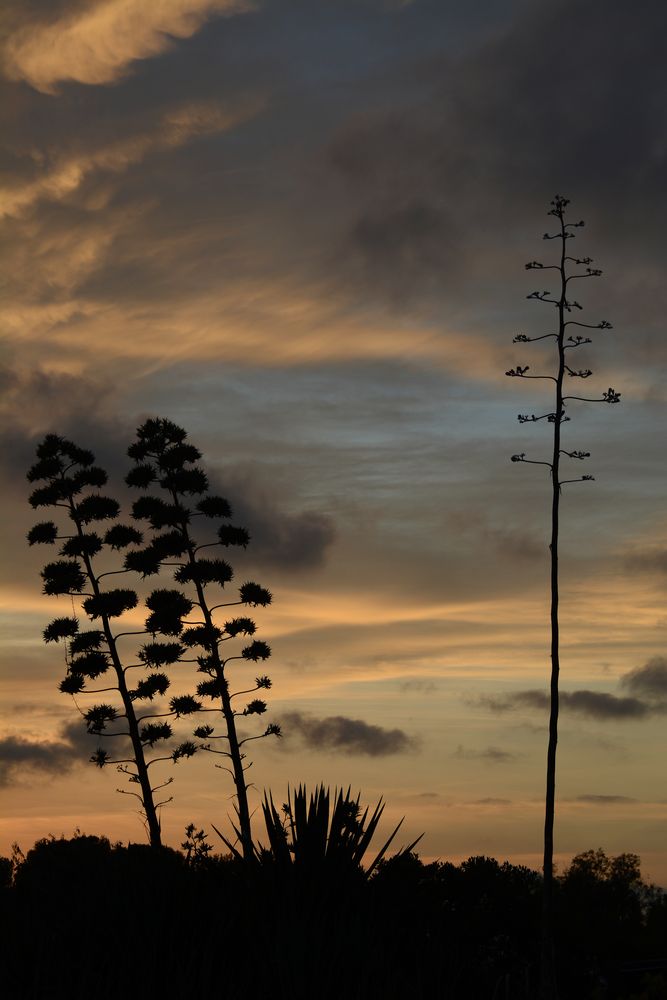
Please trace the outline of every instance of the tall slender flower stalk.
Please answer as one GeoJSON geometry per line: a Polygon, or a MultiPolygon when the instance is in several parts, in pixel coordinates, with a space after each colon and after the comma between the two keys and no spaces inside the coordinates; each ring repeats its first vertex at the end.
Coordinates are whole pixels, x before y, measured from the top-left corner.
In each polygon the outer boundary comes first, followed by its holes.
{"type": "Polygon", "coordinates": [[[279,726],[271,723],[257,735],[240,735],[236,719],[265,713],[267,706],[263,699],[252,696],[243,708],[237,708],[237,699],[271,687],[271,681],[265,674],[241,683],[241,690],[230,691],[230,673],[232,660],[244,664],[266,660],[272,654],[269,645],[255,638],[236,652],[233,640],[240,636],[253,637],[257,624],[248,617],[231,618],[218,626],[215,612],[234,606],[265,607],[271,602],[271,592],[253,582],[242,583],[236,600],[222,602],[210,595],[209,587],[223,587],[233,579],[233,569],[224,559],[202,556],[202,550],[233,546],[245,547],[250,539],[246,529],[226,523],[218,524],[216,541],[196,539],[193,522],[226,521],[233,514],[226,498],[208,495],[208,478],[196,462],[202,457],[198,449],[187,441],[187,432],[165,418],[153,418],[138,428],[137,438],[127,452],[137,464],[125,478],[128,485],[142,489],[158,486],[166,496],[144,495],[133,504],[133,517],[148,521],[154,533],[148,546],[127,555],[126,566],[147,576],[158,572],[162,566],[172,566],[176,583],[189,588],[197,619],[188,622],[180,637],[181,645],[193,651],[199,672],[207,678],[199,683],[197,693],[220,707],[199,709],[222,715],[223,732],[217,734],[211,725],[198,725],[193,734],[202,741],[197,748],[226,758],[222,767],[230,772],[235,786],[239,838],[245,860],[252,861],[255,856],[248,799],[246,743],[269,735],[281,735],[279,726]]]}
{"type": "MultiPolygon", "coordinates": [[[[148,702],[166,693],[171,683],[165,673],[152,671],[134,685],[129,672],[137,668],[154,668],[175,660],[180,652],[156,658],[145,645],[137,654],[138,663],[128,662],[123,649],[122,637],[146,634],[142,631],[127,631],[118,625],[118,619],[138,606],[137,591],[125,587],[105,589],[106,579],[128,569],[100,569],[95,558],[101,555],[107,564],[110,553],[142,543],[142,534],[132,526],[114,523],[121,510],[117,500],[96,492],[108,482],[106,472],[94,463],[94,455],[66,439],[50,433],[37,448],[37,461],[26,474],[30,483],[40,482],[29,497],[32,508],[50,507],[65,515],[65,528],[53,521],[37,523],[28,533],[29,545],[61,542],[60,559],[47,564],[41,572],[46,595],[65,595],[80,602],[82,611],[98,627],[82,631],[77,616],[55,618],[43,631],[44,642],[65,641],[67,671],[59,690],[73,697],[89,733],[119,748],[115,754],[100,746],[89,760],[101,768],[114,764],[138,791],[117,790],[135,796],[140,803],[152,847],[161,847],[159,808],[170,800],[156,801],[156,792],[172,782],[172,777],[154,786],[149,769],[160,761],[175,761],[192,755],[197,748],[190,740],[160,756],[150,756],[154,747],[173,738],[172,725],[162,720],[188,714],[201,706],[190,696],[172,698],[168,711],[146,714],[148,702]],[[114,703],[98,703],[87,709],[80,708],[76,699],[114,692],[117,696],[114,703]],[[102,687],[88,687],[102,677],[102,687]]],[[[155,593],[145,601],[152,612],[147,623],[153,631],[165,625],[174,632],[182,631],[181,617],[193,608],[179,592],[171,592],[171,621],[154,622],[155,593]]]]}
{"type": "Polygon", "coordinates": [[[592,342],[589,336],[575,332],[580,329],[610,330],[612,325],[605,320],[592,325],[572,318],[582,307],[571,295],[570,287],[574,281],[599,277],[602,271],[591,266],[593,258],[572,256],[568,252],[569,242],[577,235],[573,230],[584,226],[584,221],[568,222],[564,217],[569,200],[556,194],[548,214],[557,220],[557,232],[544,234],[543,239],[557,241],[560,253],[557,263],[548,264],[532,261],[525,265],[528,270],[553,270],[557,272],[560,288],[556,297],[548,291],[535,291],[526,297],[550,304],[557,310],[557,330],[537,336],[517,335],[513,341],[518,344],[554,339],[556,350],[556,373],[533,375],[529,366],[516,366],[505,373],[509,377],[550,381],[554,383],[554,405],[552,411],[539,415],[518,414],[519,423],[546,421],[553,426],[552,452],[550,461],[528,459],[525,453],[513,454],[512,461],[549,467],[551,482],[550,595],[551,663],[549,732],[547,756],[544,837],[541,979],[541,998],[551,1000],[557,995],[554,952],[553,905],[553,862],[557,742],[558,736],[560,654],[559,619],[559,526],[562,487],[566,484],[594,480],[592,475],[584,475],[574,478],[561,478],[561,459],[582,461],[590,457],[589,452],[564,448],[562,442],[562,427],[570,418],[566,411],[569,401],[598,402],[614,404],[620,401],[620,394],[611,388],[594,398],[566,394],[563,389],[566,378],[588,379],[593,373],[589,368],[575,368],[569,363],[572,352],[592,342]]]}

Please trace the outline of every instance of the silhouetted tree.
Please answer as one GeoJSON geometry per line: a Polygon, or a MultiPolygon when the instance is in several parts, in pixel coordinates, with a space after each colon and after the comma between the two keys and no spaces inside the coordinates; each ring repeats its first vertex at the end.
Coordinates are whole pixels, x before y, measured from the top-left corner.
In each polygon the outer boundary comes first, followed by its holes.
{"type": "MultiPolygon", "coordinates": [[[[152,786],[148,769],[159,761],[191,756],[197,746],[188,740],[165,755],[149,757],[150,751],[174,736],[167,718],[188,714],[200,705],[188,696],[173,698],[168,712],[146,714],[146,703],[166,694],[171,682],[161,667],[176,661],[183,649],[176,643],[146,645],[138,652],[138,662],[129,662],[119,639],[144,633],[140,631],[115,631],[117,620],[138,606],[137,591],[125,587],[105,589],[101,580],[129,570],[130,566],[110,568],[109,554],[142,543],[142,534],[133,526],[116,523],[121,507],[115,499],[97,492],[107,483],[107,473],[94,463],[94,454],[55,434],[48,434],[37,448],[37,461],[26,474],[30,482],[40,482],[29,497],[32,508],[51,508],[68,517],[64,531],[53,521],[38,522],[28,533],[29,545],[61,543],[59,559],[46,565],[41,574],[46,595],[66,595],[81,602],[83,613],[100,627],[81,631],[76,615],[56,618],[43,631],[44,642],[64,641],[67,671],[59,690],[73,697],[91,735],[114,740],[129,736],[131,755],[114,755],[100,746],[90,759],[101,768],[113,763],[141,791],[123,792],[139,798],[152,846],[161,846],[158,810],[167,800],[155,802],[155,793],[174,779],[152,786]],[[85,710],[79,708],[76,697],[116,692],[121,703],[97,703],[85,710]],[[133,686],[129,679],[129,670],[148,667],[150,671],[133,686]],[[89,688],[88,684],[104,677],[104,687],[89,688]],[[110,671],[115,680],[110,685],[106,678],[110,671]],[[128,729],[117,729],[123,720],[128,729]],[[99,561],[106,567],[100,572],[99,561]]],[[[181,619],[193,606],[179,591],[156,591],[145,600],[150,613],[146,626],[151,632],[177,636],[182,629],[181,619]]]]}
{"type": "Polygon", "coordinates": [[[569,317],[583,307],[571,297],[569,286],[575,280],[599,277],[602,272],[592,266],[592,258],[570,256],[567,251],[569,241],[577,235],[572,231],[584,225],[584,221],[566,222],[564,216],[568,200],[556,194],[548,214],[557,220],[558,232],[544,234],[544,239],[560,241],[560,255],[557,263],[549,264],[533,261],[526,264],[526,269],[557,271],[561,289],[555,297],[548,291],[533,291],[528,297],[554,306],[557,311],[557,330],[537,336],[516,335],[514,343],[524,343],[554,339],[556,349],[556,374],[529,375],[530,366],[516,366],[505,373],[511,377],[546,380],[554,383],[555,395],[553,409],[539,416],[520,414],[517,419],[522,423],[545,420],[553,426],[552,456],[550,461],[537,461],[526,458],[525,453],[512,455],[512,461],[547,466],[550,471],[552,491],[551,517],[550,564],[551,606],[550,610],[551,642],[550,714],[547,763],[543,874],[544,878],[543,898],[542,997],[549,998],[556,996],[553,931],[553,843],[556,761],[559,701],[559,574],[558,569],[559,513],[562,486],[568,483],[591,480],[594,476],[586,475],[572,479],[561,479],[561,457],[580,461],[591,457],[589,452],[562,448],[562,424],[571,419],[566,412],[566,403],[576,400],[614,404],[620,401],[620,394],[611,387],[597,399],[564,394],[564,378],[588,379],[592,373],[590,369],[572,367],[568,362],[570,353],[591,342],[591,337],[569,331],[581,329],[611,330],[611,324],[605,320],[593,325],[569,317]]]}
{"type": "Polygon", "coordinates": [[[223,497],[208,495],[209,484],[205,472],[196,464],[202,455],[187,439],[186,431],[164,418],[148,419],[137,431],[137,438],[127,452],[137,464],[125,478],[129,486],[144,489],[157,485],[167,496],[144,495],[133,503],[133,518],[147,521],[154,534],[146,547],[127,554],[126,566],[147,576],[158,573],[162,565],[173,567],[176,583],[189,587],[192,598],[176,590],[180,600],[197,609],[200,619],[188,621],[184,630],[174,631],[180,643],[178,660],[186,649],[194,652],[194,660],[206,678],[196,687],[199,696],[219,703],[220,708],[200,710],[222,714],[225,730],[217,735],[213,726],[201,724],[193,733],[201,742],[197,748],[226,757],[231,766],[225,766],[233,778],[237,798],[238,834],[245,859],[252,860],[254,856],[245,772],[249,766],[243,746],[252,740],[281,733],[278,725],[270,723],[262,733],[241,737],[237,730],[237,718],[265,714],[266,701],[252,696],[241,710],[235,707],[237,699],[272,687],[268,675],[257,676],[252,683],[241,682],[241,690],[230,691],[229,665],[235,660],[245,664],[265,661],[272,651],[264,641],[253,639],[239,650],[233,642],[238,636],[253,637],[257,624],[249,617],[235,617],[216,625],[215,611],[234,606],[265,607],[271,602],[271,593],[251,580],[240,585],[237,600],[213,603],[208,595],[210,586],[222,588],[232,580],[233,570],[225,560],[201,555],[202,551],[217,547],[246,546],[251,538],[245,529],[227,523],[233,512],[223,497]],[[201,522],[222,521],[217,528],[217,541],[196,539],[191,523],[197,518],[201,522]]]}

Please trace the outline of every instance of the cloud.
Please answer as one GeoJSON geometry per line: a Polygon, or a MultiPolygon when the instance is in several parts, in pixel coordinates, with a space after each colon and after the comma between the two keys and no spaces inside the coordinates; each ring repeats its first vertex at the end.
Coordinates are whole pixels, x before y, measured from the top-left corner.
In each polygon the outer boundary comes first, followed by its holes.
{"type": "Polygon", "coordinates": [[[141,0],[98,0],[87,6],[80,6],[69,12],[64,11],[54,20],[18,27],[5,42],[6,75],[15,80],[24,80],[45,93],[54,93],[57,82],[72,81],[91,85],[114,83],[125,74],[130,63],[161,54],[173,46],[173,40],[191,37],[210,17],[239,13],[251,7],[242,0],[152,0],[148,5],[141,0]]]}
{"type": "Polygon", "coordinates": [[[667,700],[667,657],[656,656],[652,658],[642,667],[637,668],[624,675],[621,679],[622,686],[626,688],[634,695],[654,700],[660,703],[667,700]]]}
{"type": "Polygon", "coordinates": [[[468,759],[483,760],[492,763],[506,763],[517,759],[519,755],[513,753],[494,746],[489,746],[482,750],[465,749],[460,743],[452,756],[458,759],[468,759]]]}
{"type": "Polygon", "coordinates": [[[19,214],[40,199],[58,201],[68,197],[78,190],[93,171],[102,171],[113,174],[122,172],[144,160],[149,154],[177,149],[197,137],[224,132],[253,116],[261,105],[257,99],[240,100],[235,107],[227,107],[213,100],[182,103],[163,112],[154,124],[144,132],[127,135],[88,150],[52,152],[49,159],[55,161],[36,177],[0,188],[0,218],[19,214]]]}
{"type": "Polygon", "coordinates": [[[296,732],[309,749],[340,752],[350,755],[384,756],[415,751],[419,742],[400,729],[389,729],[344,716],[331,716],[319,719],[300,712],[295,711],[282,714],[281,721],[284,725],[286,736],[296,732]]]}
{"type": "Polygon", "coordinates": [[[579,802],[596,805],[629,804],[636,803],[637,799],[627,796],[619,795],[584,794],[576,797],[574,801],[579,802]]]}
{"type": "MultiPolygon", "coordinates": [[[[621,697],[608,693],[583,689],[576,691],[560,691],[560,706],[565,710],[578,713],[600,720],[611,719],[622,720],[643,718],[649,716],[656,708],[634,697],[621,697]]],[[[548,711],[550,702],[547,692],[537,690],[525,690],[501,697],[481,697],[478,702],[494,711],[499,712],[525,708],[548,711]]]]}
{"type": "Polygon", "coordinates": [[[503,805],[511,805],[511,800],[506,798],[486,797],[471,801],[473,805],[488,805],[492,806],[503,805]]]}
{"type": "Polygon", "coordinates": [[[399,682],[399,690],[404,693],[432,694],[436,692],[438,688],[437,684],[432,680],[425,678],[413,678],[415,679],[404,680],[399,682]]]}
{"type": "Polygon", "coordinates": [[[11,735],[0,738],[0,787],[7,787],[15,784],[23,778],[33,776],[52,776],[69,772],[76,766],[88,760],[96,745],[93,738],[89,736],[81,723],[69,723],[61,729],[61,739],[55,740],[37,741],[11,735]]]}

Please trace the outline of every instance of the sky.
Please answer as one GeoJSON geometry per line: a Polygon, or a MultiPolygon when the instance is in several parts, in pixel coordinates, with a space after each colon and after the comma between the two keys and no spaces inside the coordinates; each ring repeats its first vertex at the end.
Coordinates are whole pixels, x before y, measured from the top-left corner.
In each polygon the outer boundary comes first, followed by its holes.
{"type": "MultiPolygon", "coordinates": [[[[549,258],[547,209],[556,192],[571,199],[571,219],[585,219],[575,247],[605,273],[577,289],[587,322],[611,321],[577,357],[594,372],[586,388],[621,391],[621,406],[571,405],[567,443],[592,454],[584,471],[596,477],[563,492],[561,549],[562,703],[555,852],[560,865],[587,848],[638,853],[647,877],[667,885],[667,735],[667,535],[665,462],[667,85],[663,68],[667,9],[662,1],[483,0],[467,5],[441,0],[5,0],[0,17],[1,456],[4,504],[1,598],[0,852],[79,829],[127,841],[143,839],[141,822],[113,770],[88,765],[91,744],[71,699],[59,693],[63,653],[40,640],[43,627],[72,603],[40,593],[44,548],[28,548],[24,535],[35,521],[25,475],[43,434],[56,431],[91,449],[110,474],[110,492],[125,503],[126,448],[146,416],[164,416],[184,426],[253,542],[233,559],[236,580],[255,579],[273,591],[273,605],[257,611],[258,635],[272,646],[268,720],[282,725],[284,738],[253,743],[252,805],[268,787],[279,802],[298,783],[350,786],[369,804],[386,799],[385,828],[404,816],[404,843],[423,833],[421,857],[457,860],[481,853],[540,868],[547,722],[549,478],[544,468],[511,464],[510,455],[549,456],[549,425],[518,424],[517,415],[551,408],[545,386],[504,377],[516,363],[550,368],[549,344],[512,344],[517,332],[538,336],[553,327],[551,307],[526,298],[542,285],[524,263],[549,258]]],[[[172,802],[161,811],[165,840],[177,847],[186,824],[225,826],[233,805],[230,778],[202,754],[173,768],[172,802]]]]}

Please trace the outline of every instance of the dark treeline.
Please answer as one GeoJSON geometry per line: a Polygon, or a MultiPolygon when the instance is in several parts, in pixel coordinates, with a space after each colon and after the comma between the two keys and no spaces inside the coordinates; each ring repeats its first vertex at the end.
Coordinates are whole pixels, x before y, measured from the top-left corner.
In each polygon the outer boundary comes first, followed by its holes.
{"type": "MultiPolygon", "coordinates": [[[[266,851],[251,865],[239,857],[214,855],[204,836],[190,828],[183,851],[115,844],[100,836],[40,840],[27,854],[2,859],[2,926],[4,995],[15,1000],[92,997],[102,1000],[130,997],[162,998],[218,997],[222,1000],[382,998],[448,998],[501,1000],[536,997],[539,972],[541,876],[530,869],[476,856],[458,865],[445,862],[424,863],[410,851],[381,861],[370,876],[358,865],[317,861],[299,866],[266,851]]],[[[660,971],[661,960],[667,960],[667,895],[642,880],[636,855],[607,856],[600,850],[579,855],[554,883],[559,987],[561,997],[647,999],[667,996],[667,973],[660,971]]]]}

